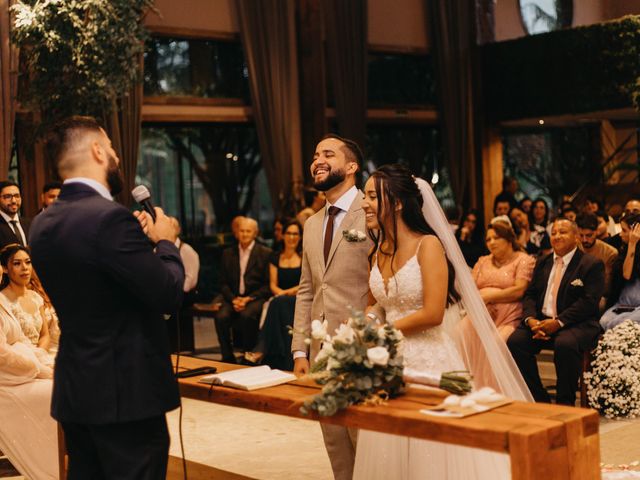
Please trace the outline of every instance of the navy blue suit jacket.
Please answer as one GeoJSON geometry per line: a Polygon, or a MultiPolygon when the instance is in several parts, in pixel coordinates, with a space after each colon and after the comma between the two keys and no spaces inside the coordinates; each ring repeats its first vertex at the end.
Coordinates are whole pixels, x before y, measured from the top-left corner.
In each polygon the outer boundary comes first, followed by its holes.
{"type": "Polygon", "coordinates": [[[162,314],[175,312],[181,303],[184,271],[178,250],[170,241],[160,241],[154,249],[135,218],[125,207],[102,197],[93,189],[79,182],[63,185],[59,199],[34,219],[30,231],[33,264],[57,312],[60,322],[61,336],[54,374],[52,416],[59,421],[87,424],[105,424],[134,421],[162,414],[179,406],[179,392],[171,367],[167,330],[162,314]]]}
{"type": "MultiPolygon", "coordinates": [[[[558,317],[564,324],[567,329],[572,328],[580,344],[587,349],[593,340],[600,333],[598,303],[604,292],[604,263],[596,257],[584,253],[577,249],[562,278],[558,291],[557,306],[558,317]]],[[[542,312],[550,274],[554,263],[553,252],[538,259],[533,274],[531,282],[523,298],[523,321],[530,317],[541,319],[547,318],[542,312]]]]}

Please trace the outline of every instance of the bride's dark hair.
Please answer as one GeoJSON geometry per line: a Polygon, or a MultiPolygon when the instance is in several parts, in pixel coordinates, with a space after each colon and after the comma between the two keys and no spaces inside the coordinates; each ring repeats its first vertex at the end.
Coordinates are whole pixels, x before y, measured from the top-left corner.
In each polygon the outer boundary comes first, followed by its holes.
{"type": "MultiPolygon", "coordinates": [[[[408,168],[400,164],[388,164],[382,166],[370,175],[373,179],[378,202],[377,221],[379,228],[378,232],[367,228],[368,234],[374,243],[374,247],[369,256],[369,263],[372,267],[373,257],[379,249],[382,254],[391,255],[391,268],[393,273],[393,261],[397,252],[397,218],[395,214],[395,209],[398,205],[402,205],[401,214],[402,220],[411,231],[425,235],[437,236],[434,231],[428,224],[422,212],[423,198],[413,176],[408,168]],[[388,238],[394,249],[390,252],[386,252],[381,248],[388,238]],[[388,232],[384,225],[391,225],[392,231],[388,232]]],[[[450,261],[446,258],[448,269],[448,304],[453,303],[461,299],[455,288],[455,271],[450,261]]]]}

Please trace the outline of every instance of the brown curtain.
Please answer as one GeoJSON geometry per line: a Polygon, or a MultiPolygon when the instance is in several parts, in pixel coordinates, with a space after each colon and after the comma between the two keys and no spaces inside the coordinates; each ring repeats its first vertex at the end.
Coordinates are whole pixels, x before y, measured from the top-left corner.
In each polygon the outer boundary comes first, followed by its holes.
{"type": "Polygon", "coordinates": [[[9,9],[15,2],[14,0],[0,0],[0,80],[1,84],[0,107],[2,111],[0,118],[0,179],[7,179],[13,143],[16,108],[17,76],[18,48],[11,44],[10,39],[12,16],[9,9]]]}
{"type": "Polygon", "coordinates": [[[452,188],[457,204],[467,205],[466,198],[473,204],[477,203],[476,178],[476,140],[475,127],[476,110],[477,67],[476,62],[477,48],[475,44],[475,0],[426,0],[430,39],[439,93],[439,102],[445,161],[449,174],[452,188]]]}
{"type": "Polygon", "coordinates": [[[287,208],[286,200],[297,195],[292,189],[301,185],[300,119],[294,0],[236,0],[235,4],[245,56],[248,66],[253,115],[258,135],[263,166],[270,189],[273,207],[277,213],[287,208]]]}
{"type": "Polygon", "coordinates": [[[355,141],[364,149],[365,143],[367,96],[367,0],[323,0],[323,7],[325,19],[327,62],[328,71],[330,75],[335,103],[337,123],[340,134],[355,141]]]}
{"type": "MultiPolygon", "coordinates": [[[[142,81],[138,81],[131,88],[128,94],[119,99],[112,107],[112,111],[106,120],[105,125],[112,142],[114,149],[119,155],[121,168],[125,182],[122,193],[118,197],[118,201],[130,208],[133,203],[131,192],[135,185],[135,179],[139,150],[141,131],[141,112],[143,96],[143,86],[142,81]]],[[[139,63],[142,70],[142,56],[139,63]]]]}

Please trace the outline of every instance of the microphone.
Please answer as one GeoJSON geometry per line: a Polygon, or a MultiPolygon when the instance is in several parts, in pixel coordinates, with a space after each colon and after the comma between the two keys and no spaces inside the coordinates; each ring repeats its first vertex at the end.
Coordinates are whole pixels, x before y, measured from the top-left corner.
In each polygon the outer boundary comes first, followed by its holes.
{"type": "Polygon", "coordinates": [[[151,201],[151,195],[147,187],[143,185],[137,185],[131,192],[132,195],[135,201],[140,204],[145,211],[150,214],[154,222],[156,221],[156,215],[154,207],[151,201]]]}

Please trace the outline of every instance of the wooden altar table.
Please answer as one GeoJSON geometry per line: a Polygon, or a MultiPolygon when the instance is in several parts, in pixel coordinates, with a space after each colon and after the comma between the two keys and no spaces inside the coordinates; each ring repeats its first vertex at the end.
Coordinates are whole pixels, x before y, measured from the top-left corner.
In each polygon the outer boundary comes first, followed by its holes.
{"type": "MultiPolygon", "coordinates": [[[[406,394],[381,406],[353,406],[331,417],[305,416],[299,410],[305,399],[319,392],[319,387],[310,381],[299,381],[250,392],[198,383],[198,376],[179,380],[182,397],[271,413],[315,420],[322,422],[467,446],[505,453],[511,457],[512,480],[587,480],[600,478],[599,416],[596,411],[555,405],[518,402],[462,419],[441,418],[422,414],[418,411],[426,406],[439,404],[443,397],[436,392],[409,388],[406,394]]],[[[180,369],[214,365],[221,372],[244,367],[188,357],[180,357],[179,363],[180,369]]]]}

